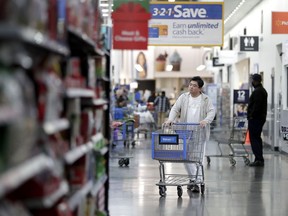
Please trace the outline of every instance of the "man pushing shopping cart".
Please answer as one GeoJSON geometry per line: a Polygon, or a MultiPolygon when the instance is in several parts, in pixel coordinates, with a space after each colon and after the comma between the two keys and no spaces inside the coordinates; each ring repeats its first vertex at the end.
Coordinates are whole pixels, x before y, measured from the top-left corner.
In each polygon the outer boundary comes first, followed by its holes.
{"type": "Polygon", "coordinates": [[[187,188],[192,190],[194,192],[204,192],[205,187],[204,180],[203,159],[204,159],[206,143],[208,141],[210,134],[210,124],[213,120],[215,116],[215,109],[211,101],[207,95],[202,92],[202,88],[205,82],[198,76],[191,78],[188,87],[189,91],[180,95],[171,109],[168,120],[163,124],[164,128],[170,126],[166,134],[165,131],[152,133],[152,158],[160,161],[160,181],[157,185],[159,186],[159,193],[161,196],[165,195],[166,186],[177,186],[178,196],[182,197],[182,186],[187,185],[187,188]],[[165,176],[164,163],[162,162],[173,162],[171,161],[184,162],[188,175],[181,180],[178,178],[171,183],[171,177],[165,176]],[[157,157],[157,149],[162,150],[166,149],[169,155],[170,149],[181,152],[186,156],[182,159],[172,153],[166,158],[161,156],[161,154],[166,154],[161,152],[159,157],[157,157]],[[193,154],[193,150],[198,152],[198,154],[193,154]],[[175,156],[176,160],[169,160],[175,156]],[[165,137],[166,135],[171,134],[169,142],[169,136],[165,137]],[[199,173],[199,169],[201,169],[201,176],[199,173]],[[167,141],[161,143],[163,139],[167,141]],[[177,118],[180,113],[180,117],[178,120],[177,118]],[[168,143],[174,141],[176,143],[168,143]],[[175,123],[177,121],[180,123],[175,123]]]}

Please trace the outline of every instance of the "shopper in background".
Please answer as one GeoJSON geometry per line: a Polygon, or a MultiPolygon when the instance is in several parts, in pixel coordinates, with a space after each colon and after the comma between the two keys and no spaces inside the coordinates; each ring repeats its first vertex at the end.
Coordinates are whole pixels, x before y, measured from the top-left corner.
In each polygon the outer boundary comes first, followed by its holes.
{"type": "Polygon", "coordinates": [[[151,95],[149,96],[147,102],[150,103],[154,103],[155,99],[156,99],[156,95],[155,91],[152,91],[151,95]]]}
{"type": "MultiPolygon", "coordinates": [[[[202,93],[202,88],[205,82],[199,76],[195,76],[190,80],[188,89],[189,91],[180,95],[171,109],[168,120],[164,124],[170,124],[176,121],[180,113],[179,121],[183,123],[199,123],[201,127],[206,127],[207,131],[207,140],[209,139],[210,129],[210,124],[213,120],[215,116],[215,110],[211,100],[210,100],[208,96],[202,93]]],[[[189,175],[195,175],[196,171],[195,164],[185,163],[185,167],[189,175]]],[[[188,187],[194,192],[199,192],[200,190],[198,185],[194,185],[192,188],[188,187]]],[[[205,151],[205,147],[204,145],[203,160],[204,160],[205,151]]]]}
{"type": "Polygon", "coordinates": [[[120,108],[125,107],[126,107],[129,101],[128,98],[123,89],[118,89],[116,92],[116,107],[120,108]]]}
{"type": "Polygon", "coordinates": [[[167,111],[170,109],[170,104],[169,100],[166,96],[166,95],[165,91],[162,91],[160,96],[157,96],[154,102],[155,109],[157,113],[157,122],[158,128],[162,127],[163,122],[164,123],[166,116],[167,111]]]}
{"type": "Polygon", "coordinates": [[[264,165],[263,150],[263,144],[261,136],[262,131],[264,124],[266,120],[267,112],[267,99],[268,95],[266,90],[263,88],[261,75],[257,74],[253,74],[252,77],[252,85],[254,88],[254,90],[251,95],[249,99],[247,114],[248,122],[248,127],[250,138],[251,145],[253,153],[255,157],[255,161],[248,166],[257,167],[263,167],[264,165]]]}

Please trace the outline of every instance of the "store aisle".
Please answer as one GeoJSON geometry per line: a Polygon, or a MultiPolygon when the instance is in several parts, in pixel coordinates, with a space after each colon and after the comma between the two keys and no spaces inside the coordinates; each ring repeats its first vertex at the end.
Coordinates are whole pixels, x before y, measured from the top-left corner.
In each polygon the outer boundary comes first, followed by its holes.
{"type": "MultiPolygon", "coordinates": [[[[158,162],[151,159],[150,141],[137,143],[134,153],[134,157],[131,161],[129,167],[118,167],[118,160],[114,159],[110,159],[110,186],[109,207],[111,216],[173,216],[177,215],[182,216],[246,216],[269,216],[273,215],[282,216],[286,216],[288,211],[287,201],[288,181],[288,157],[284,155],[267,150],[264,156],[266,160],[265,167],[261,168],[249,167],[245,166],[242,158],[236,158],[237,164],[232,168],[227,158],[212,158],[210,166],[208,166],[205,160],[206,190],[204,195],[186,192],[186,188],[183,187],[183,195],[181,199],[177,197],[176,187],[168,187],[166,197],[160,198],[158,187],[154,184],[159,181],[159,177],[158,162]]],[[[180,164],[174,164],[166,167],[172,171],[185,173],[184,165],[180,164]]],[[[215,151],[216,143],[212,141],[208,143],[207,154],[215,151]]]]}

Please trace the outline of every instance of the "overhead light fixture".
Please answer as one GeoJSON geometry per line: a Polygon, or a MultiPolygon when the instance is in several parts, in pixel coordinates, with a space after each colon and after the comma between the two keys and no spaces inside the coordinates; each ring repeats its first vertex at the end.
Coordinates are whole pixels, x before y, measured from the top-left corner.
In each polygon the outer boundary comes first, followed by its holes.
{"type": "Polygon", "coordinates": [[[137,64],[136,63],[135,68],[138,72],[140,72],[144,71],[143,67],[139,64],[137,64]]]}
{"type": "Polygon", "coordinates": [[[173,65],[167,65],[165,69],[167,70],[165,71],[172,71],[173,67],[173,65]]]}
{"type": "Polygon", "coordinates": [[[227,20],[230,20],[233,15],[234,17],[234,15],[241,7],[246,1],[247,0],[242,0],[235,8],[230,14],[224,21],[224,25],[225,24],[229,21],[227,20]]]}
{"type": "Polygon", "coordinates": [[[138,87],[138,82],[135,81],[130,83],[130,88],[133,89],[137,89],[138,87]]]}
{"type": "Polygon", "coordinates": [[[203,65],[199,65],[196,69],[198,71],[203,71],[206,67],[206,66],[202,64],[203,65]]]}

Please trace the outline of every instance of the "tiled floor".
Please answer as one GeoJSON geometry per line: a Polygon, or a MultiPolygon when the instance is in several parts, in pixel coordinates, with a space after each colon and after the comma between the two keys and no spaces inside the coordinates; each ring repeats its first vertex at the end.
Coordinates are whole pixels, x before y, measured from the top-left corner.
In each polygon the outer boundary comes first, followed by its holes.
{"type": "MultiPolygon", "coordinates": [[[[211,163],[209,167],[205,159],[204,163],[206,179],[205,181],[206,187],[204,195],[192,193],[183,187],[183,196],[178,198],[176,187],[168,187],[166,197],[159,197],[159,188],[155,185],[159,180],[159,162],[151,159],[151,143],[148,141],[141,141],[136,143],[136,148],[132,150],[133,156],[130,160],[129,167],[118,167],[118,159],[110,159],[110,188],[109,207],[111,216],[173,216],[177,215],[182,216],[249,216],[284,216],[288,215],[288,198],[287,194],[288,188],[288,157],[279,153],[270,151],[269,149],[265,150],[265,168],[246,167],[242,158],[236,158],[236,166],[231,166],[227,158],[211,158],[211,163]]],[[[166,167],[172,173],[186,173],[184,166],[179,164],[167,164],[166,167]]],[[[217,151],[215,141],[210,141],[207,146],[206,154],[213,154],[217,151]]]]}

